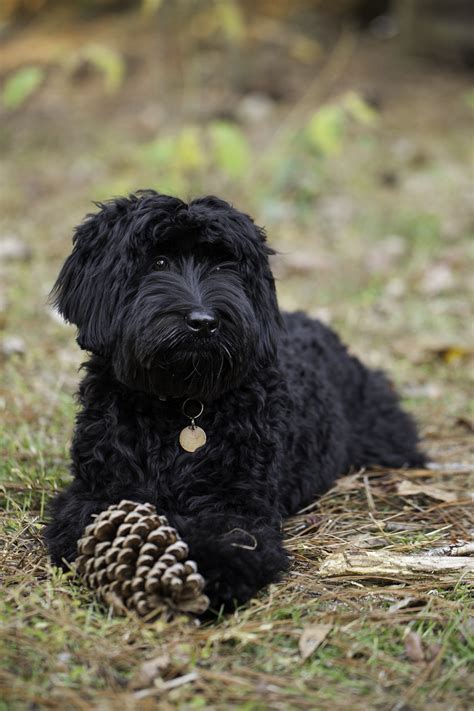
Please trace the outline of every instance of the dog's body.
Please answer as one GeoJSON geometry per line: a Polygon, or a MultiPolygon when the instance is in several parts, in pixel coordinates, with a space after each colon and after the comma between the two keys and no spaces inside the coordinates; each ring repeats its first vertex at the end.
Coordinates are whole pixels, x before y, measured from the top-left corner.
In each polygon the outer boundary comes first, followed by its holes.
{"type": "Polygon", "coordinates": [[[327,490],[337,477],[351,469],[369,465],[416,466],[423,464],[414,423],[400,408],[397,397],[383,373],[369,370],[348,353],[332,330],[302,314],[279,313],[264,235],[249,218],[215,197],[186,203],[149,191],[104,205],[78,229],[74,249],[56,282],[56,303],[66,319],[78,325],[80,345],[93,353],[80,388],[80,406],[72,451],[74,482],[52,502],[52,521],[45,530],[53,563],[75,559],[77,541],[92,515],[124,498],[154,503],[180,531],[207,582],[207,592],[214,606],[243,602],[287,567],[287,556],[281,542],[281,521],[327,490]],[[187,397],[203,403],[204,411],[196,422],[207,434],[207,444],[194,452],[184,451],[179,442],[180,431],[189,424],[182,407],[187,397]]]}

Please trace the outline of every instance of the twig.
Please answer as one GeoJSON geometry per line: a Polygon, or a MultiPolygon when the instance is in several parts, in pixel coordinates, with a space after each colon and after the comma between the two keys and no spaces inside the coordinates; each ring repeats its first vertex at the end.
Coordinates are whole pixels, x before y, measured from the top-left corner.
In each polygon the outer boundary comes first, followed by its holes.
{"type": "Polygon", "coordinates": [[[371,578],[380,578],[411,579],[435,575],[437,579],[458,579],[460,575],[464,575],[474,582],[474,560],[468,557],[436,556],[426,554],[420,555],[400,555],[383,552],[368,551],[354,553],[348,552],[331,555],[322,562],[318,572],[320,576],[327,577],[356,576],[371,578]]]}
{"type": "Polygon", "coordinates": [[[260,153],[259,161],[255,161],[246,182],[249,184],[257,179],[265,170],[266,158],[271,152],[276,143],[283,139],[296,133],[310,109],[316,106],[322,99],[328,91],[330,86],[338,80],[343,73],[355,49],[357,42],[357,34],[351,30],[346,28],[341,33],[325,64],[315,77],[302,97],[288,113],[271,137],[267,144],[260,153]]]}
{"type": "Polygon", "coordinates": [[[352,55],[357,44],[357,36],[355,32],[346,28],[341,33],[337,42],[331,52],[326,63],[310,84],[303,96],[286,116],[271,139],[272,144],[283,135],[294,131],[300,124],[307,111],[320,101],[331,85],[340,78],[352,55]]]}
{"type": "Polygon", "coordinates": [[[368,474],[364,474],[363,478],[363,482],[368,505],[370,511],[375,511],[375,505],[371,490],[370,485],[368,474]]]}
{"type": "Polygon", "coordinates": [[[195,681],[199,678],[199,674],[196,672],[191,672],[187,674],[164,682],[161,682],[152,688],[148,689],[145,689],[134,692],[134,697],[137,699],[143,699],[178,687],[195,681]]]}
{"type": "Polygon", "coordinates": [[[474,542],[463,542],[458,544],[453,544],[432,549],[425,552],[425,555],[430,556],[470,556],[474,555],[474,542]]]}

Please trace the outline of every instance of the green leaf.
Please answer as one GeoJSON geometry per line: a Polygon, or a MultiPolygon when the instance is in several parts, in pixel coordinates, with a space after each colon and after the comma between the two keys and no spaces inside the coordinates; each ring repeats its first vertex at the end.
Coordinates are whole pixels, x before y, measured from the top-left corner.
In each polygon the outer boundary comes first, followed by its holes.
{"type": "Polygon", "coordinates": [[[244,24],[241,10],[235,0],[219,0],[215,6],[215,10],[218,21],[224,33],[230,41],[238,42],[244,37],[244,24]]]}
{"type": "Polygon", "coordinates": [[[346,94],[343,101],[343,105],[347,112],[354,120],[363,125],[372,126],[377,122],[378,116],[377,112],[357,93],[351,91],[346,94]]]}
{"type": "Polygon", "coordinates": [[[224,172],[232,178],[238,178],[242,176],[248,168],[250,161],[250,151],[248,143],[242,131],[236,126],[228,122],[222,121],[216,121],[211,124],[209,128],[210,137],[213,145],[213,152],[216,165],[224,172]]]}
{"type": "Polygon", "coordinates": [[[20,69],[7,79],[3,88],[2,95],[3,102],[6,108],[10,109],[14,109],[20,106],[40,85],[44,79],[45,73],[43,69],[39,67],[31,66],[20,69]]]}
{"type": "Polygon", "coordinates": [[[197,170],[203,166],[205,162],[205,156],[201,145],[201,141],[198,129],[193,126],[188,126],[183,129],[176,139],[175,156],[177,163],[183,170],[197,170]]]}
{"type": "Polygon", "coordinates": [[[341,107],[333,105],[322,106],[316,113],[314,113],[306,127],[306,136],[312,146],[325,155],[335,154],[341,151],[342,145],[345,122],[344,110],[341,107]]]}
{"type": "Polygon", "coordinates": [[[108,46],[98,45],[90,45],[84,49],[82,56],[103,74],[105,87],[108,93],[114,93],[119,89],[123,82],[125,71],[125,64],[123,58],[118,52],[108,46]]]}
{"type": "Polygon", "coordinates": [[[158,11],[162,4],[164,0],[142,0],[141,8],[143,13],[147,15],[151,15],[158,11]]]}
{"type": "Polygon", "coordinates": [[[174,154],[175,148],[175,140],[171,137],[165,136],[163,137],[158,137],[144,147],[144,152],[147,159],[159,166],[167,166],[174,154]]]}
{"type": "Polygon", "coordinates": [[[474,89],[472,89],[464,94],[464,101],[465,103],[469,108],[474,110],[474,89]]]}

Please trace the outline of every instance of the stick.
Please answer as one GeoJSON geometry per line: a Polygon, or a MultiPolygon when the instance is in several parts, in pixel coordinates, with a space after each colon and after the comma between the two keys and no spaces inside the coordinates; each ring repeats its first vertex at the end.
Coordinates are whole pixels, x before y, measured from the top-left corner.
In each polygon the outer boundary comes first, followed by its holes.
{"type": "Polygon", "coordinates": [[[465,576],[465,579],[474,582],[474,559],[466,556],[453,557],[449,556],[435,556],[423,554],[413,555],[400,555],[383,552],[368,551],[354,553],[348,552],[335,554],[328,557],[322,562],[318,572],[320,576],[328,577],[355,576],[374,578],[416,579],[421,577],[432,576],[438,579],[453,578],[457,579],[461,576],[465,576]]]}
{"type": "Polygon", "coordinates": [[[474,542],[464,542],[462,543],[449,545],[437,548],[431,549],[426,551],[426,555],[431,556],[465,556],[474,555],[474,542]]]}

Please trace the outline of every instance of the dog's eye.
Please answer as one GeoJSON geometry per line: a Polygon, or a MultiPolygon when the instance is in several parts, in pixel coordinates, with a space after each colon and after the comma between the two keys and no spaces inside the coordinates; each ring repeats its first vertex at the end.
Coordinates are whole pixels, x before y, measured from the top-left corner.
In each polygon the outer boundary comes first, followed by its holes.
{"type": "Polygon", "coordinates": [[[155,259],[154,265],[154,269],[157,271],[163,271],[169,268],[169,261],[166,257],[162,256],[160,256],[155,259]]]}

